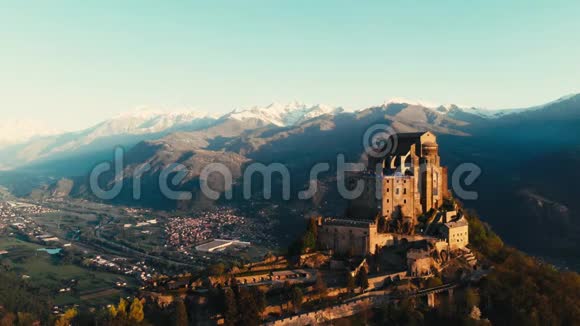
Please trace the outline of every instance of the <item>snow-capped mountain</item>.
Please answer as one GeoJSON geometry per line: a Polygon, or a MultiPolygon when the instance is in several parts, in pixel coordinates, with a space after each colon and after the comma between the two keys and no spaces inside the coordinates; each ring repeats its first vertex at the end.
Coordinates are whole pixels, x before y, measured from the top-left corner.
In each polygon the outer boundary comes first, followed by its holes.
{"type": "Polygon", "coordinates": [[[120,114],[93,127],[79,132],[82,137],[79,140],[80,144],[87,144],[101,137],[108,137],[118,135],[137,135],[176,131],[182,129],[195,129],[208,126],[217,120],[217,118],[207,113],[201,113],[192,111],[167,112],[158,110],[140,109],[134,111],[120,114]]]}
{"type": "Polygon", "coordinates": [[[254,107],[247,109],[238,109],[221,116],[191,111],[168,112],[159,110],[141,109],[121,114],[83,130],[33,138],[15,145],[11,143],[0,150],[0,158],[12,165],[16,165],[52,157],[56,155],[69,154],[80,152],[94,152],[110,149],[116,146],[122,146],[129,147],[141,141],[159,138],[180,131],[193,131],[205,129],[228,120],[235,120],[243,122],[249,119],[258,120],[265,124],[269,124],[277,126],[291,126],[322,115],[339,113],[343,109],[322,105],[308,105],[297,102],[286,104],[273,104],[263,107],[254,107]]]}
{"type": "Polygon", "coordinates": [[[408,99],[404,98],[391,98],[383,103],[382,107],[388,107],[394,105],[403,105],[423,107],[435,111],[440,114],[447,115],[454,117],[459,114],[467,114],[474,115],[481,118],[491,118],[498,117],[507,112],[487,109],[463,105],[449,104],[437,104],[429,101],[408,99]]]}
{"type": "Polygon", "coordinates": [[[135,111],[120,114],[93,127],[72,134],[76,135],[73,140],[67,141],[60,145],[53,148],[48,154],[53,154],[58,152],[73,151],[83,146],[107,139],[120,142],[119,145],[124,144],[114,138],[121,136],[125,138],[138,139],[142,135],[166,134],[171,132],[183,130],[194,130],[204,128],[209,126],[215,122],[216,118],[206,113],[200,113],[192,111],[174,112],[169,112],[139,109],[135,111]]]}
{"type": "Polygon", "coordinates": [[[417,106],[426,108],[435,111],[440,114],[447,115],[454,117],[460,114],[467,114],[474,115],[481,118],[492,118],[500,116],[499,113],[505,113],[496,109],[496,111],[487,109],[453,104],[437,104],[432,102],[420,100],[414,100],[402,98],[393,98],[384,102],[383,107],[388,107],[392,105],[400,105],[417,106]]]}
{"type": "Polygon", "coordinates": [[[70,154],[76,152],[96,152],[110,149],[116,146],[131,146],[143,140],[161,137],[172,132],[197,130],[208,127],[216,122],[217,118],[205,113],[200,113],[193,111],[171,112],[139,109],[135,111],[121,114],[87,129],[45,136],[38,136],[23,142],[4,146],[0,152],[0,159],[4,160],[6,165],[18,165],[40,159],[49,158],[58,154],[70,154]]]}
{"type": "Polygon", "coordinates": [[[454,104],[449,104],[445,105],[441,105],[437,107],[433,108],[435,110],[440,113],[445,114],[451,116],[456,116],[461,113],[474,115],[478,117],[483,118],[490,119],[497,118],[510,113],[505,111],[493,110],[483,108],[471,107],[461,107],[454,104]]]}
{"type": "Polygon", "coordinates": [[[319,104],[315,105],[309,105],[298,102],[292,102],[288,104],[273,103],[265,107],[259,107],[257,106],[246,109],[237,109],[223,116],[222,119],[228,119],[228,118],[242,121],[250,119],[256,119],[278,126],[291,126],[316,117],[326,114],[336,114],[341,112],[344,110],[339,107],[333,107],[319,104]]]}

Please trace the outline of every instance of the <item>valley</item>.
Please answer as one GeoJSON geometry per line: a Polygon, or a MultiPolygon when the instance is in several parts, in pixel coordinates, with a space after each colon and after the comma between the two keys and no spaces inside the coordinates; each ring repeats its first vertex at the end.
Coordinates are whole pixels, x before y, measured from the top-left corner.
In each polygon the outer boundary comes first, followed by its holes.
{"type": "MultiPolygon", "coordinates": [[[[272,225],[236,215],[231,209],[221,208],[194,219],[201,222],[194,232],[190,226],[175,223],[170,227],[171,221],[186,221],[192,217],[177,216],[164,212],[108,205],[73,199],[36,201],[28,199],[0,201],[0,259],[3,264],[33,285],[42,287],[54,295],[55,314],[78,302],[97,307],[116,300],[120,297],[133,294],[140,288],[164,276],[202,270],[217,259],[225,261],[251,261],[276,248],[276,242],[270,235],[272,225]],[[212,254],[196,252],[195,245],[214,238],[238,238],[252,243],[251,247],[243,250],[228,250],[212,254]],[[227,219],[237,226],[227,232],[227,219]],[[177,232],[187,227],[188,236],[177,232]]],[[[189,216],[196,216],[189,211],[189,216]]]]}

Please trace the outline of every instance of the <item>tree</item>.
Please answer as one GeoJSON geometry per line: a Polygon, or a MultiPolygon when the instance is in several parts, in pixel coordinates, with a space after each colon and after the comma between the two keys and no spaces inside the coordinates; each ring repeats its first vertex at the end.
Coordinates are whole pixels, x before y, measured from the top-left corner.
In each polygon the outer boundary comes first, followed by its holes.
{"type": "Polygon", "coordinates": [[[363,290],[369,287],[368,277],[367,272],[365,268],[360,268],[359,273],[358,271],[357,278],[358,284],[363,290]]]}
{"type": "Polygon", "coordinates": [[[376,316],[377,322],[378,324],[391,325],[420,325],[424,324],[424,317],[421,311],[415,308],[414,302],[407,298],[406,297],[397,304],[391,303],[379,309],[376,316]]]}
{"type": "Polygon", "coordinates": [[[300,241],[300,253],[305,253],[316,249],[317,245],[318,229],[318,225],[317,218],[310,218],[307,225],[307,229],[300,241]]]}
{"type": "Polygon", "coordinates": [[[381,233],[387,232],[387,221],[385,216],[379,216],[378,219],[378,231],[381,233]]]}
{"type": "Polygon", "coordinates": [[[118,313],[117,309],[115,305],[111,305],[108,309],[108,315],[113,319],[117,317],[118,313]]]}
{"type": "Polygon", "coordinates": [[[308,230],[305,234],[302,239],[302,247],[301,252],[304,253],[311,251],[309,250],[314,250],[316,247],[316,236],[313,231],[308,230]]]}
{"type": "Polygon", "coordinates": [[[237,297],[237,304],[239,316],[239,324],[246,326],[254,325],[258,325],[260,318],[260,314],[254,294],[246,287],[240,287],[238,296],[237,297]]]}
{"type": "Polygon", "coordinates": [[[297,313],[300,309],[302,305],[303,299],[303,293],[301,289],[296,286],[292,288],[291,295],[291,301],[294,308],[294,312],[297,313]]]}
{"type": "Polygon", "coordinates": [[[185,304],[182,300],[178,300],[176,304],[175,321],[175,326],[187,326],[188,324],[188,317],[187,310],[185,304]]]}
{"type": "Polygon", "coordinates": [[[133,325],[141,323],[144,319],[143,306],[142,302],[139,299],[135,298],[129,308],[128,303],[125,299],[121,298],[118,305],[116,307],[113,305],[107,310],[108,318],[106,318],[105,323],[107,325],[133,325]]]}
{"type": "Polygon", "coordinates": [[[26,326],[33,325],[35,321],[33,316],[29,313],[19,312],[17,314],[18,323],[16,324],[19,326],[26,326]]]}
{"type": "Polygon", "coordinates": [[[226,325],[235,325],[238,320],[238,313],[236,300],[234,292],[229,288],[225,288],[223,297],[224,299],[224,317],[226,325]]]}
{"type": "Polygon", "coordinates": [[[137,323],[141,323],[144,319],[143,305],[141,301],[137,298],[134,298],[134,299],[131,305],[129,315],[129,319],[137,323]]]}
{"type": "Polygon", "coordinates": [[[464,314],[469,314],[472,310],[472,308],[478,306],[479,304],[479,295],[473,288],[469,287],[464,290],[462,294],[462,295],[459,296],[460,301],[461,309],[464,314]]]}
{"type": "Polygon", "coordinates": [[[308,231],[311,231],[314,235],[316,238],[318,235],[318,218],[316,217],[314,217],[309,219],[308,231]]]}
{"type": "Polygon", "coordinates": [[[255,298],[256,306],[259,312],[262,313],[265,309],[267,305],[267,302],[266,297],[264,292],[262,291],[257,287],[252,287],[251,289],[253,297],[255,298]]]}
{"type": "Polygon", "coordinates": [[[222,262],[215,264],[211,265],[208,269],[209,274],[212,276],[218,276],[223,275],[226,269],[225,263],[224,265],[222,262]]]}
{"type": "Polygon", "coordinates": [[[209,289],[208,294],[208,301],[210,312],[215,314],[219,312],[223,312],[225,310],[224,301],[224,296],[223,298],[224,293],[222,289],[220,288],[213,288],[213,287],[209,289]]]}
{"type": "Polygon", "coordinates": [[[433,288],[442,285],[442,280],[438,277],[432,277],[427,280],[426,285],[427,288],[433,288]]]}
{"type": "Polygon", "coordinates": [[[71,325],[73,319],[78,315],[78,311],[76,309],[72,308],[73,309],[68,309],[60,318],[56,320],[55,325],[56,326],[67,326],[71,325]]]}
{"type": "Polygon", "coordinates": [[[12,270],[13,266],[11,261],[7,259],[3,259],[0,263],[0,268],[1,268],[3,272],[8,272],[12,270]]]}
{"type": "Polygon", "coordinates": [[[321,273],[317,271],[316,276],[316,280],[315,285],[314,287],[316,291],[321,297],[326,295],[327,290],[327,286],[321,273]]]}
{"type": "Polygon", "coordinates": [[[356,284],[355,283],[355,279],[350,272],[347,272],[347,284],[346,286],[349,292],[352,292],[355,288],[356,284]]]}
{"type": "Polygon", "coordinates": [[[293,287],[291,283],[287,280],[286,280],[283,285],[283,289],[281,293],[280,292],[281,309],[284,309],[284,303],[288,302],[286,301],[291,301],[292,297],[292,289],[293,287]]]}
{"type": "Polygon", "coordinates": [[[397,219],[395,223],[396,223],[396,227],[395,225],[396,230],[395,233],[399,233],[402,234],[403,232],[403,224],[402,219],[398,218],[400,219],[397,219]]]}
{"type": "Polygon", "coordinates": [[[125,299],[121,298],[117,307],[115,317],[124,318],[127,316],[127,302],[125,299]]]}
{"type": "Polygon", "coordinates": [[[15,324],[16,320],[16,315],[12,313],[8,313],[4,315],[0,321],[0,326],[12,326],[15,324]]]}
{"type": "Polygon", "coordinates": [[[240,288],[238,282],[235,277],[232,277],[230,281],[230,287],[234,293],[236,295],[234,296],[239,296],[239,292],[240,288]]]}

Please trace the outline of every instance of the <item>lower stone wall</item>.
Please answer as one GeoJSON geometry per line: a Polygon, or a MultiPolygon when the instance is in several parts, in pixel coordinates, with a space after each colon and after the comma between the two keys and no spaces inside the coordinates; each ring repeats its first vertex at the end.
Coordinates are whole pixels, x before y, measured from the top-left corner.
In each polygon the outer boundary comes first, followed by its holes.
{"type": "Polygon", "coordinates": [[[381,300],[378,298],[366,298],[349,303],[331,307],[313,312],[297,315],[263,324],[270,326],[292,326],[313,325],[317,325],[321,323],[341,318],[348,317],[367,310],[377,304],[381,300]]]}
{"type": "Polygon", "coordinates": [[[382,287],[384,284],[386,280],[390,280],[403,279],[407,277],[406,273],[408,272],[404,271],[402,272],[372,277],[371,276],[368,280],[369,286],[370,287],[365,290],[374,290],[382,287]]]}

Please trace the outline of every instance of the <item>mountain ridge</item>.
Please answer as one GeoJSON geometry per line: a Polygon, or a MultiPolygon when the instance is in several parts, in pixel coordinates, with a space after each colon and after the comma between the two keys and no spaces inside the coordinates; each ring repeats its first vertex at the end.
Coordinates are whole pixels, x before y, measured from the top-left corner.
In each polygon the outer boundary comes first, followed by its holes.
{"type": "MultiPolygon", "coordinates": [[[[255,106],[247,108],[238,108],[222,115],[206,113],[194,110],[167,111],[145,108],[122,113],[83,130],[63,133],[52,132],[47,135],[32,136],[26,142],[20,142],[10,139],[0,141],[0,157],[7,161],[14,161],[10,164],[4,163],[5,167],[12,165],[26,163],[62,152],[73,151],[106,137],[121,136],[125,137],[151,134],[151,137],[144,136],[144,140],[174,132],[201,129],[219,121],[234,119],[241,121],[255,119],[281,127],[288,127],[322,115],[330,114],[335,115],[347,111],[340,107],[335,107],[322,104],[306,104],[296,101],[285,104],[274,103],[264,106],[255,106]]],[[[376,107],[388,107],[404,105],[422,107],[464,122],[473,123],[510,116],[533,111],[541,111],[543,108],[579,98],[580,94],[570,94],[544,104],[527,108],[496,110],[450,104],[442,105],[400,98],[393,98],[376,107]]],[[[363,108],[353,112],[361,112],[369,108],[363,108]]],[[[134,144],[138,139],[129,143],[134,144]]]]}

